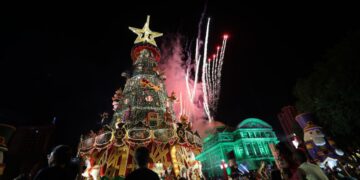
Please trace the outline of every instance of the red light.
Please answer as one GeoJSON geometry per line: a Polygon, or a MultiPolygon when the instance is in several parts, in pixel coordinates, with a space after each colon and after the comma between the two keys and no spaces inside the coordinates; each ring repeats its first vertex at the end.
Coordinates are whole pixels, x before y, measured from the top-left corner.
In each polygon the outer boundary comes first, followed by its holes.
{"type": "Polygon", "coordinates": [[[217,50],[221,49],[220,48],[220,46],[217,46],[217,50]]]}
{"type": "Polygon", "coordinates": [[[215,56],[217,55],[213,54],[213,58],[217,57],[215,56]]]}
{"type": "Polygon", "coordinates": [[[226,39],[228,39],[228,35],[226,34],[224,34],[223,38],[226,39]]]}

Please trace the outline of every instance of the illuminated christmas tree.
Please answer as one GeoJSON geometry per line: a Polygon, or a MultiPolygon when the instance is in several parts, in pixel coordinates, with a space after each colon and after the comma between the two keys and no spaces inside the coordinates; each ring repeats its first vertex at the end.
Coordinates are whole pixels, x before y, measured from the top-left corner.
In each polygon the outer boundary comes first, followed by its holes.
{"type": "Polygon", "coordinates": [[[92,133],[81,139],[79,146],[79,155],[86,162],[87,168],[82,175],[89,179],[99,179],[100,177],[111,179],[124,177],[136,168],[136,165],[133,157],[135,149],[140,146],[144,146],[148,148],[150,152],[151,161],[148,166],[155,171],[161,176],[184,177],[191,179],[199,179],[201,176],[201,165],[195,159],[195,155],[201,151],[201,139],[197,133],[192,131],[191,124],[186,116],[181,116],[180,120],[177,119],[173,110],[173,104],[176,99],[175,94],[168,95],[165,88],[164,82],[165,78],[158,66],[161,55],[154,38],[162,36],[162,33],[154,32],[149,29],[149,22],[150,18],[149,15],[143,29],[129,27],[130,30],[138,35],[131,51],[131,57],[133,61],[133,73],[123,73],[123,76],[127,78],[125,86],[123,90],[117,90],[112,98],[113,102],[114,112],[111,123],[105,124],[102,130],[96,133],[92,133]]]}

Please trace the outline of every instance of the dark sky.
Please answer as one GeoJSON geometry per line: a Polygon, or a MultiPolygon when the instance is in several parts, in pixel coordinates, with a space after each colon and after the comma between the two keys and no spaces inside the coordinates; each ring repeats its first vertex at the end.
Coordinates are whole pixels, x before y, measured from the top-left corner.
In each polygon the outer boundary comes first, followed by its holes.
{"type": "MultiPolygon", "coordinates": [[[[150,29],[168,34],[181,33],[191,41],[196,37],[197,27],[205,3],[201,1],[193,2],[179,1],[175,4],[167,4],[144,1],[136,1],[120,5],[78,4],[31,5],[22,8],[3,6],[0,19],[1,26],[0,33],[0,120],[15,125],[35,125],[51,123],[53,117],[57,117],[60,142],[73,143],[79,138],[80,133],[88,132],[92,128],[98,127],[99,115],[103,111],[112,112],[111,97],[116,89],[125,85],[120,73],[131,67],[130,52],[134,40],[136,36],[128,30],[128,26],[142,27],[147,14],[151,15],[150,29]]],[[[321,60],[326,51],[344,38],[348,33],[359,29],[359,12],[354,4],[266,4],[250,5],[239,2],[209,1],[207,7],[206,16],[212,17],[210,47],[221,41],[220,36],[226,31],[230,36],[227,48],[223,70],[222,92],[217,119],[233,126],[248,117],[257,117],[268,122],[278,129],[279,125],[276,115],[284,105],[294,104],[293,87],[297,79],[306,76],[312,69],[314,63],[321,60]]]]}

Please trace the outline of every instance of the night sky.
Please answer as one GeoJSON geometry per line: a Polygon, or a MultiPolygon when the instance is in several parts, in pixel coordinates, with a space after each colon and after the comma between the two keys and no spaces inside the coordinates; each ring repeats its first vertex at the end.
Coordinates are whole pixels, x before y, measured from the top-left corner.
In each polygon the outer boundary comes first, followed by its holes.
{"type": "MultiPolygon", "coordinates": [[[[52,5],[48,7],[34,5],[22,8],[16,7],[3,7],[0,19],[0,121],[18,126],[50,124],[56,116],[59,143],[75,144],[81,134],[99,127],[99,114],[105,111],[112,112],[111,97],[116,89],[125,85],[120,73],[131,68],[130,50],[136,37],[127,27],[131,26],[141,28],[146,20],[146,15],[151,15],[150,28],[155,31],[162,32],[166,35],[180,33],[191,41],[196,37],[198,23],[205,4],[203,1],[191,2],[180,1],[176,4],[150,3],[146,2],[128,2],[122,5],[75,4],[52,5]]],[[[221,97],[217,119],[233,127],[247,117],[257,117],[271,123],[277,131],[280,127],[276,116],[282,106],[295,103],[293,88],[298,78],[305,77],[312,69],[314,63],[324,60],[325,53],[348,34],[359,29],[359,11],[354,4],[266,4],[250,5],[239,2],[211,1],[207,3],[206,15],[212,18],[209,45],[214,48],[221,40],[221,35],[226,32],[230,35],[224,61],[221,97]]],[[[161,37],[156,41],[161,45],[161,37]]]]}

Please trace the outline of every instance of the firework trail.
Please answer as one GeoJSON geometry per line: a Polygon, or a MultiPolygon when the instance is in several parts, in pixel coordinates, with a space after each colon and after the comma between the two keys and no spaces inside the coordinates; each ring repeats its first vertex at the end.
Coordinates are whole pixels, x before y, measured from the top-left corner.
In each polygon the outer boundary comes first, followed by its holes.
{"type": "Polygon", "coordinates": [[[215,54],[213,54],[213,59],[211,61],[211,69],[209,73],[211,78],[211,89],[210,87],[211,95],[210,102],[211,106],[214,106],[215,95],[214,91],[215,93],[216,83],[215,85],[216,81],[216,76],[214,76],[215,74],[215,68],[216,58],[217,58],[215,54]]]}
{"type": "Polygon", "coordinates": [[[204,111],[210,122],[213,120],[212,113],[216,112],[219,99],[220,88],[221,80],[221,74],[226,44],[228,36],[224,35],[223,41],[221,47],[217,47],[215,53],[209,58],[207,57],[207,53],[209,34],[210,18],[208,18],[206,29],[205,39],[203,44],[204,46],[203,51],[203,55],[200,54],[201,42],[199,35],[196,41],[195,56],[194,58],[195,64],[192,64],[191,59],[187,62],[185,81],[188,95],[190,103],[195,103],[194,98],[196,95],[197,84],[198,84],[199,69],[201,58],[202,56],[202,72],[201,77],[203,101],[203,105],[204,111]],[[190,77],[193,68],[195,75],[194,81],[190,77]]]}
{"type": "MultiPolygon", "coordinates": [[[[216,58],[214,70],[214,76],[218,77],[219,60],[219,56],[220,48],[221,47],[217,46],[216,54],[216,58]]],[[[219,88],[220,88],[218,83],[217,83],[215,85],[214,91],[219,88]]],[[[217,82],[217,79],[216,81],[217,82]]]]}
{"type": "Polygon", "coordinates": [[[202,76],[203,95],[204,103],[203,101],[204,109],[204,110],[209,120],[210,123],[211,121],[212,123],[213,119],[210,112],[208,101],[208,90],[206,87],[207,81],[206,83],[206,78],[207,70],[206,72],[207,62],[207,52],[208,40],[209,28],[210,22],[210,18],[208,18],[206,32],[205,39],[204,50],[203,59],[202,76]]]}
{"type": "Polygon", "coordinates": [[[200,46],[201,30],[202,24],[205,14],[207,8],[207,4],[205,4],[205,6],[200,18],[200,20],[198,26],[198,32],[196,40],[195,55],[195,77],[192,91],[190,93],[189,81],[188,79],[189,77],[191,65],[191,57],[188,61],[187,71],[186,78],[187,78],[186,82],[190,99],[191,102],[194,103],[194,99],[196,95],[196,91],[198,82],[198,75],[200,62],[201,56],[199,53],[200,48],[201,44],[200,46]]]}
{"type": "MultiPolygon", "coordinates": [[[[213,68],[213,70],[212,74],[215,80],[214,81],[214,85],[213,92],[217,92],[216,90],[219,88],[220,88],[217,82],[218,73],[217,72],[219,71],[217,71],[219,64],[219,52],[220,48],[221,47],[217,46],[215,58],[213,68]]],[[[217,105],[217,101],[218,99],[216,98],[216,94],[214,93],[213,102],[212,107],[213,105],[214,109],[218,108],[216,107],[217,105]]]]}
{"type": "Polygon", "coordinates": [[[221,75],[223,63],[224,55],[225,55],[226,45],[228,37],[229,36],[225,34],[223,37],[222,48],[221,46],[220,56],[218,60],[219,62],[218,68],[217,66],[218,71],[216,75],[217,79],[216,85],[217,87],[215,92],[216,94],[215,99],[214,103],[215,102],[213,109],[216,111],[218,102],[220,96],[220,92],[221,86],[220,88],[221,82],[221,75]]]}
{"type": "Polygon", "coordinates": [[[188,60],[186,70],[186,74],[185,78],[186,82],[187,92],[191,102],[194,103],[194,99],[196,95],[196,92],[198,81],[199,68],[201,56],[199,53],[199,49],[200,47],[199,43],[199,39],[196,40],[195,57],[195,77],[193,85],[193,89],[191,91],[190,87],[190,83],[189,85],[190,80],[189,78],[191,71],[192,68],[191,59],[188,60]]]}
{"type": "Polygon", "coordinates": [[[198,75],[200,64],[201,55],[199,55],[199,53],[200,43],[198,38],[196,41],[195,59],[195,76],[193,90],[191,96],[191,100],[193,103],[194,99],[194,98],[196,94],[196,87],[198,83],[198,75]]]}
{"type": "Polygon", "coordinates": [[[211,103],[212,97],[212,93],[211,88],[212,90],[212,84],[213,82],[211,76],[211,58],[208,58],[208,62],[206,64],[206,70],[205,74],[206,78],[205,77],[206,82],[205,82],[207,89],[208,95],[208,99],[210,105],[211,103]]]}

